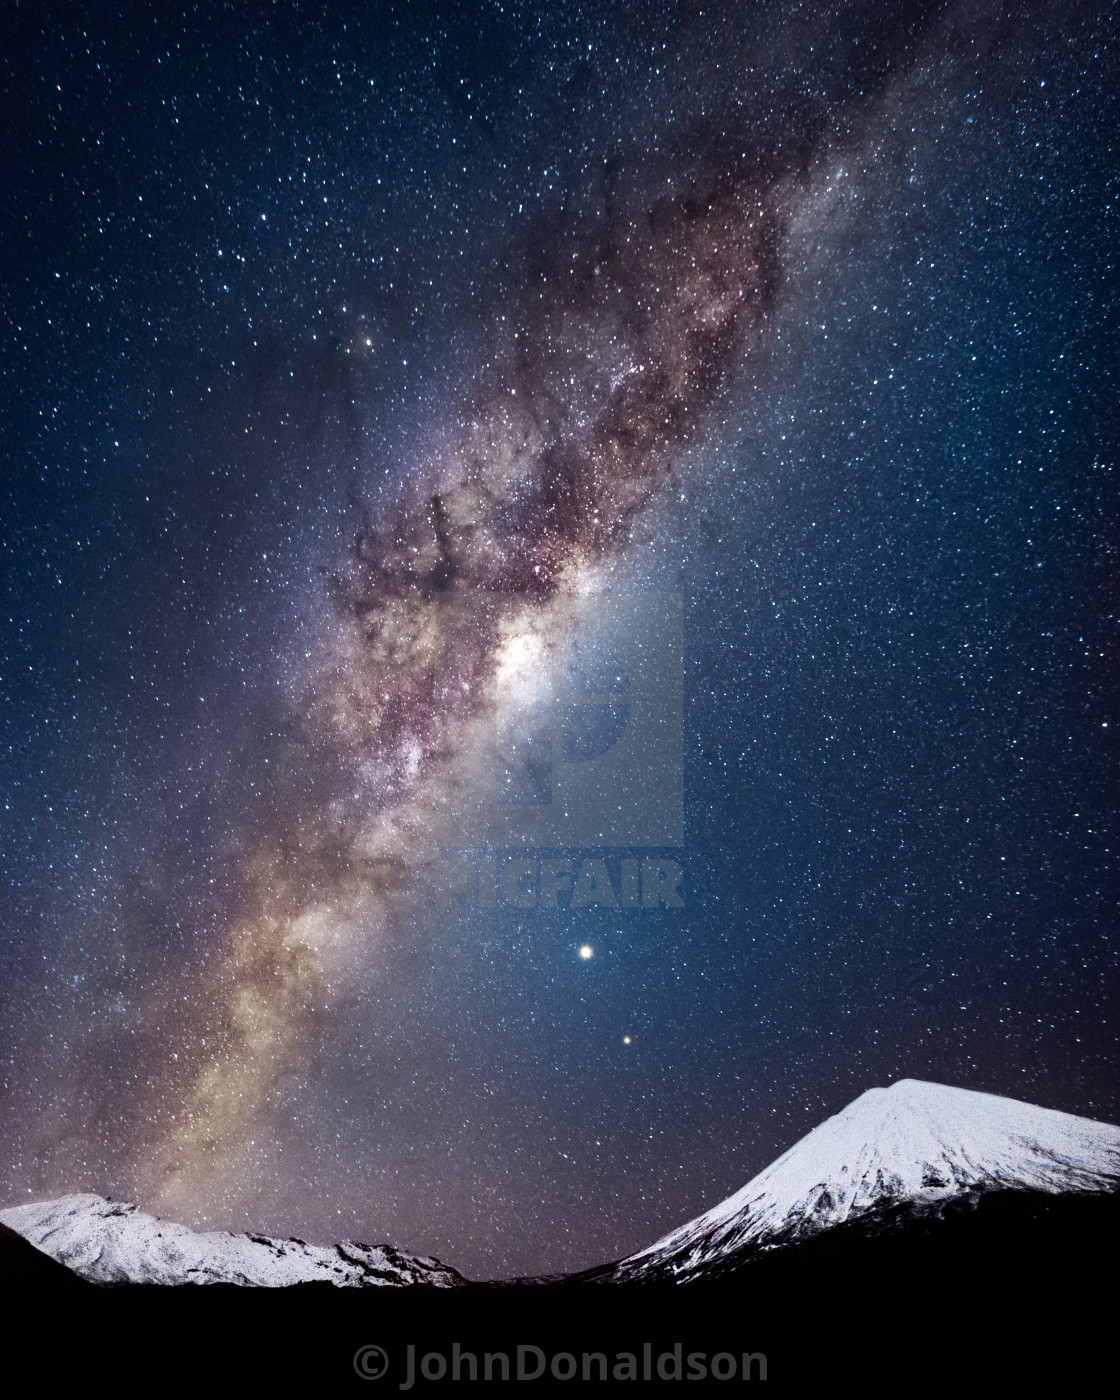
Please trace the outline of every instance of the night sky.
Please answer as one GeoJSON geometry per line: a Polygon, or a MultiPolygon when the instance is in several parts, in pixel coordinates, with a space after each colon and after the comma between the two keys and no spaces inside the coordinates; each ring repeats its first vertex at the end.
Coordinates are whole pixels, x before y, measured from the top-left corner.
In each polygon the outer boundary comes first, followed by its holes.
{"type": "Polygon", "coordinates": [[[871,1086],[920,1077],[1117,1122],[1115,809],[1117,57],[1104,4],[553,3],[4,7],[2,859],[3,1204],[90,1190],[205,1227],[394,1243],[482,1278],[576,1268],[620,1257],[729,1194],[822,1119],[871,1086]],[[542,851],[491,848],[463,828],[464,795],[498,777],[527,804],[546,771],[493,738],[562,652],[589,692],[612,692],[563,761],[600,751],[631,702],[613,655],[563,652],[572,601],[681,598],[683,646],[659,670],[670,695],[682,672],[683,845],[610,832],[543,851],[573,867],[551,908],[436,887],[453,848],[483,870],[542,851]],[[680,864],[682,902],[625,908],[623,861],[680,864]],[[584,860],[605,862],[601,902],[568,907],[584,860]]]}

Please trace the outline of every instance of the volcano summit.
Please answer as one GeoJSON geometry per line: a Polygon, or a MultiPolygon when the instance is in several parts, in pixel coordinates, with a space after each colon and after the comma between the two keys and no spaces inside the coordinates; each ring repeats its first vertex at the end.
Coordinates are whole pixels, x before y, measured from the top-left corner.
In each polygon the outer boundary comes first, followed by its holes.
{"type": "Polygon", "coordinates": [[[862,1222],[867,1232],[890,1221],[938,1218],[995,1193],[1058,1195],[1116,1192],[1120,1185],[1120,1127],[988,1094],[905,1078],[887,1088],[873,1088],[812,1131],[730,1198],[613,1267],[603,1280],[688,1282],[731,1271],[764,1251],[803,1242],[837,1228],[862,1222]]]}

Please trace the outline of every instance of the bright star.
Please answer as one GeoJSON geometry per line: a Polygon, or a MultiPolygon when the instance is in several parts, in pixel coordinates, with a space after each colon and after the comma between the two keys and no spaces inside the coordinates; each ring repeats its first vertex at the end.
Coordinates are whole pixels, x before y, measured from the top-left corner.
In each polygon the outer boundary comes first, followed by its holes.
{"type": "Polygon", "coordinates": [[[579,949],[579,956],[585,960],[590,959],[593,955],[593,949],[588,945],[582,945],[579,949]]]}

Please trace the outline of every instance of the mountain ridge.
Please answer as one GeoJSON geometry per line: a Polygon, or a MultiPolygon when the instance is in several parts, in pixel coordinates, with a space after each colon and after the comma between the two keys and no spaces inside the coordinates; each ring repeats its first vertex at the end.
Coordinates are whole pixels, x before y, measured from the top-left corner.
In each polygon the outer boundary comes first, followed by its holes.
{"type": "Polygon", "coordinates": [[[78,1194],[0,1210],[0,1222],[24,1237],[29,1243],[91,1283],[109,1284],[203,1285],[221,1283],[267,1288],[322,1282],[341,1287],[405,1286],[421,1284],[439,1288],[460,1287],[468,1283],[458,1271],[433,1258],[407,1254],[390,1245],[374,1246],[348,1240],[331,1246],[313,1246],[297,1239],[280,1240],[259,1234],[197,1231],[143,1212],[135,1204],[115,1202],[93,1194],[78,1194]]]}

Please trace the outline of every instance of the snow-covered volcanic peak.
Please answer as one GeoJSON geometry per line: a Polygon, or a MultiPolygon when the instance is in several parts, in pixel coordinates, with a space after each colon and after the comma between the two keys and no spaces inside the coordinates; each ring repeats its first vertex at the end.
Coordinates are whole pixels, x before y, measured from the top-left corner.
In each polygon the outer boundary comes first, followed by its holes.
{"type": "Polygon", "coordinates": [[[799,1240],[883,1206],[905,1201],[931,1204],[971,1190],[1004,1188],[1060,1193],[1120,1190],[1120,1128],[998,1096],[914,1080],[902,1080],[887,1088],[871,1089],[806,1136],[730,1198],[616,1266],[615,1279],[638,1278],[655,1272],[683,1278],[708,1268],[745,1247],[765,1247],[799,1240]]]}
{"type": "Polygon", "coordinates": [[[92,1283],[151,1283],[168,1285],[222,1283],[275,1287],[319,1281],[346,1287],[423,1284],[449,1288],[467,1282],[458,1272],[436,1260],[402,1254],[389,1245],[377,1247],[349,1242],[324,1248],[298,1241],[227,1232],[201,1233],[141,1212],[135,1205],[112,1202],[90,1193],[14,1207],[0,1212],[0,1220],[43,1251],[92,1283]]]}

